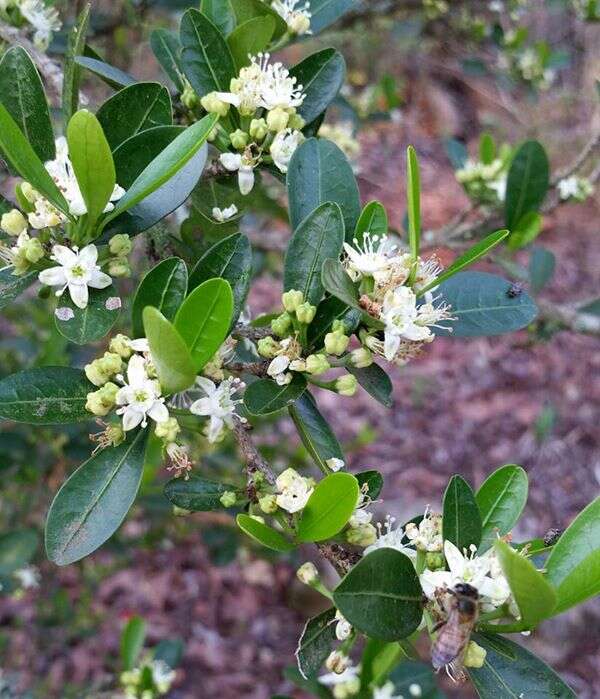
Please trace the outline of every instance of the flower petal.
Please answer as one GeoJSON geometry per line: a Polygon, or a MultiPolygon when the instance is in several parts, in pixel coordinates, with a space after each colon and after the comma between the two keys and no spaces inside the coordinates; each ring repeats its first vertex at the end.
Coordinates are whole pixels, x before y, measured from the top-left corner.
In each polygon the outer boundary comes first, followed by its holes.
{"type": "Polygon", "coordinates": [[[52,257],[61,265],[66,266],[70,266],[76,264],[77,260],[77,256],[75,252],[69,248],[65,246],[61,245],[54,245],[52,249],[52,257]]]}
{"type": "Polygon", "coordinates": [[[91,274],[88,282],[88,286],[98,289],[103,289],[107,287],[112,283],[112,279],[110,276],[99,270],[94,270],[91,274]]]}
{"type": "Polygon", "coordinates": [[[169,412],[167,408],[162,401],[155,401],[154,403],[147,412],[148,416],[156,422],[158,423],[163,422],[169,419],[169,412]]]}
{"type": "Polygon", "coordinates": [[[129,406],[123,411],[123,430],[128,431],[135,428],[142,422],[144,415],[133,407],[129,406]]]}
{"type": "Polygon", "coordinates": [[[87,265],[92,266],[96,264],[98,256],[98,252],[97,248],[94,244],[90,244],[81,249],[78,255],[79,261],[87,265]]]}
{"type": "Polygon", "coordinates": [[[65,272],[63,267],[55,267],[44,270],[39,273],[38,278],[41,283],[50,286],[64,286],[67,282],[65,272]]]}
{"type": "Polygon", "coordinates": [[[70,283],[68,287],[71,298],[73,302],[78,308],[83,309],[87,307],[89,296],[88,286],[85,284],[76,284],[70,283]]]}

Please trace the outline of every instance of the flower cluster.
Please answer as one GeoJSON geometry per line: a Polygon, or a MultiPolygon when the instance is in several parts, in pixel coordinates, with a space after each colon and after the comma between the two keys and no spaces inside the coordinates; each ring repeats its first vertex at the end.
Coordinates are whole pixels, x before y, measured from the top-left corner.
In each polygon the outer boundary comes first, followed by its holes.
{"type": "Polygon", "coordinates": [[[58,12],[54,7],[48,6],[41,0],[0,0],[0,18],[18,27],[24,22],[28,23],[33,31],[33,43],[39,51],[46,51],[52,39],[54,33],[60,31],[62,24],[58,12]]]}
{"type": "Polygon", "coordinates": [[[499,67],[512,74],[515,78],[524,82],[539,90],[548,90],[554,82],[556,75],[556,70],[550,67],[551,51],[547,43],[540,41],[532,45],[525,43],[527,33],[517,30],[507,31],[504,37],[504,50],[499,57],[499,67]]]}
{"type": "Polygon", "coordinates": [[[458,182],[462,184],[468,196],[477,202],[485,204],[498,204],[504,202],[506,193],[509,157],[495,158],[491,163],[487,164],[477,160],[468,159],[461,168],[454,173],[458,182]]]}
{"type": "Polygon", "coordinates": [[[573,175],[559,181],[557,184],[560,199],[564,201],[570,200],[582,202],[592,195],[594,191],[594,186],[588,178],[573,175]]]}
{"type": "Polygon", "coordinates": [[[273,164],[281,173],[286,173],[291,158],[295,150],[304,140],[302,132],[304,121],[297,111],[304,101],[303,88],[281,63],[270,63],[269,53],[250,57],[250,65],[242,68],[237,77],[231,80],[230,92],[212,92],[202,97],[200,103],[207,112],[218,114],[221,118],[210,138],[221,151],[220,162],[227,171],[237,172],[240,191],[244,196],[253,190],[255,178],[254,170],[260,163],[273,164]],[[241,127],[231,131],[230,107],[237,109],[241,127]]]}
{"type": "Polygon", "coordinates": [[[290,34],[298,36],[312,33],[310,29],[310,23],[312,15],[310,11],[310,3],[305,1],[302,5],[303,0],[272,0],[271,6],[286,23],[290,34]]]}
{"type": "Polygon", "coordinates": [[[153,699],[168,693],[175,679],[176,674],[174,670],[162,660],[149,657],[147,657],[141,662],[140,666],[128,671],[121,673],[120,680],[126,697],[141,699],[153,699]]]}

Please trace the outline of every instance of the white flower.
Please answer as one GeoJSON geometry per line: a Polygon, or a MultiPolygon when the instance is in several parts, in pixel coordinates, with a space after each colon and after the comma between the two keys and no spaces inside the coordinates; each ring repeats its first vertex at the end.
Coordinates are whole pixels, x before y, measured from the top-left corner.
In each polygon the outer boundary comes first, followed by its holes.
{"type": "Polygon", "coordinates": [[[276,499],[277,505],[290,513],[294,513],[303,509],[313,491],[313,488],[309,480],[303,477],[291,468],[289,468],[276,478],[276,485],[278,492],[276,499]]]}
{"type": "Polygon", "coordinates": [[[176,674],[167,663],[159,659],[153,659],[149,665],[152,675],[152,680],[158,691],[164,694],[168,692],[175,678],[176,674]]]}
{"type": "Polygon", "coordinates": [[[395,688],[394,684],[390,681],[381,687],[375,688],[373,694],[373,699],[402,699],[402,695],[394,695],[395,688]]]}
{"type": "Polygon", "coordinates": [[[234,417],[236,405],[242,402],[241,400],[234,400],[233,395],[245,385],[239,379],[230,377],[222,381],[218,386],[212,381],[205,377],[197,377],[196,386],[205,396],[190,404],[190,412],[196,415],[210,417],[207,434],[208,441],[212,443],[218,441],[224,427],[234,428],[234,417]]]}
{"type": "Polygon", "coordinates": [[[335,686],[340,684],[351,683],[360,678],[359,677],[360,667],[356,666],[350,665],[341,673],[329,673],[318,678],[319,682],[327,686],[335,686]]]}
{"type": "Polygon", "coordinates": [[[148,416],[157,423],[166,421],[169,417],[168,409],[164,404],[159,382],[149,378],[146,367],[146,360],[138,355],[133,355],[129,361],[127,369],[127,382],[116,394],[116,405],[123,406],[116,411],[118,415],[123,415],[123,429],[127,431],[133,429],[141,424],[145,429],[148,416]]]}
{"type": "Polygon", "coordinates": [[[418,549],[429,552],[441,552],[443,548],[442,527],[441,515],[437,514],[433,515],[426,509],[423,519],[418,525],[411,522],[406,525],[406,535],[413,545],[418,549]]]}
{"type": "Polygon", "coordinates": [[[283,18],[292,33],[299,35],[312,33],[310,30],[310,20],[312,16],[310,12],[310,3],[306,2],[302,7],[297,7],[303,0],[273,0],[271,7],[283,18]]]}
{"type": "Polygon", "coordinates": [[[378,535],[377,541],[369,546],[365,549],[363,555],[367,555],[373,551],[382,548],[391,548],[403,553],[412,559],[416,559],[416,552],[412,549],[407,547],[403,542],[405,535],[403,529],[399,525],[396,529],[392,528],[395,522],[395,518],[387,515],[383,527],[381,523],[377,523],[378,535]]]}
{"type": "Polygon", "coordinates": [[[276,135],[270,147],[270,153],[277,168],[283,173],[287,173],[289,163],[296,148],[306,139],[300,131],[287,128],[276,135]]]}
{"type": "Polygon", "coordinates": [[[27,566],[25,567],[14,571],[13,575],[19,582],[20,587],[23,589],[30,589],[38,587],[40,578],[39,572],[35,566],[27,566]]]}
{"type": "Polygon", "coordinates": [[[138,339],[130,340],[128,344],[130,348],[136,352],[144,353],[145,354],[150,352],[149,341],[145,338],[140,338],[138,339]]]}
{"type": "Polygon", "coordinates": [[[345,462],[341,459],[335,457],[331,457],[325,461],[326,465],[334,472],[339,471],[345,467],[345,462]]]}
{"type": "Polygon", "coordinates": [[[381,280],[388,274],[394,262],[395,246],[391,244],[386,236],[372,235],[368,231],[363,234],[362,244],[355,238],[352,246],[344,242],[344,249],[347,256],[345,260],[345,266],[352,279],[356,281],[366,275],[381,280]]]}
{"type": "Polygon", "coordinates": [[[267,374],[276,381],[277,385],[285,385],[291,382],[292,378],[292,374],[286,371],[290,365],[291,361],[287,355],[282,354],[272,359],[267,369],[267,374]]]}
{"type": "Polygon", "coordinates": [[[79,251],[77,247],[70,249],[62,245],[53,245],[51,259],[58,262],[59,266],[44,270],[39,275],[39,281],[45,285],[61,287],[55,294],[60,297],[67,288],[74,304],[79,308],[83,309],[87,306],[89,295],[88,287],[99,289],[103,289],[109,286],[112,281],[111,277],[101,271],[100,267],[97,263],[98,252],[95,244],[90,244],[79,251]]]}
{"type": "Polygon", "coordinates": [[[253,190],[255,178],[254,173],[254,167],[252,161],[238,153],[228,153],[220,154],[220,162],[229,172],[238,172],[238,184],[241,195],[247,195],[253,190]]]}
{"type": "Polygon", "coordinates": [[[430,341],[433,337],[431,330],[425,325],[417,324],[419,314],[416,304],[416,296],[412,289],[406,286],[401,286],[386,293],[383,304],[381,319],[385,323],[384,340],[384,353],[387,360],[392,361],[398,351],[402,338],[413,342],[430,341]]]}
{"type": "Polygon", "coordinates": [[[559,190],[561,200],[565,200],[577,195],[579,189],[578,184],[578,180],[576,176],[573,176],[566,178],[559,181],[557,186],[559,190]]]}
{"type": "Polygon", "coordinates": [[[222,209],[215,207],[212,210],[212,216],[216,221],[221,223],[225,222],[235,216],[238,212],[237,206],[235,204],[231,204],[228,208],[222,209]]]}
{"type": "Polygon", "coordinates": [[[19,7],[20,13],[32,26],[36,30],[34,36],[34,43],[39,50],[44,51],[47,49],[52,37],[52,33],[61,30],[62,24],[58,12],[55,8],[46,6],[42,0],[20,0],[19,7]]]}

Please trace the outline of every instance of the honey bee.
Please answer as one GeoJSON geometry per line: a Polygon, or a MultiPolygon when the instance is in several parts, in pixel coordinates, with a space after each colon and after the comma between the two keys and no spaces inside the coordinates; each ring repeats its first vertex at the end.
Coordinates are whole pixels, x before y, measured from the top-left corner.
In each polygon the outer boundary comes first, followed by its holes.
{"type": "Polygon", "coordinates": [[[443,606],[447,615],[445,619],[437,625],[438,635],[432,647],[431,658],[434,669],[438,671],[445,666],[448,674],[455,681],[462,681],[465,677],[463,669],[463,657],[479,614],[479,594],[477,589],[467,584],[459,583],[454,588],[446,590],[443,606]]]}

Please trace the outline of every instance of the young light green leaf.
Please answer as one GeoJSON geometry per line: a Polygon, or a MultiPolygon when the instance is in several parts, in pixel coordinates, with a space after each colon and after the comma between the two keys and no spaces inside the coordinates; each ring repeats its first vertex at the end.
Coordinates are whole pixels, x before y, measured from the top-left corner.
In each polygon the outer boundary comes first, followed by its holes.
{"type": "Polygon", "coordinates": [[[226,280],[217,278],[208,280],[193,290],[185,300],[175,316],[174,325],[189,349],[195,369],[198,373],[214,355],[224,341],[230,328],[233,310],[233,296],[231,287],[226,280]]]}
{"type": "Polygon", "coordinates": [[[82,345],[88,344],[106,336],[119,317],[121,309],[121,301],[114,287],[110,286],[100,290],[92,290],[87,306],[83,309],[78,308],[69,297],[61,302],[55,312],[55,323],[58,330],[64,337],[77,344],[82,345]]]}
{"type": "MultiPolygon", "coordinates": [[[[420,243],[421,222],[420,199],[420,177],[419,166],[416,152],[413,146],[408,146],[407,151],[407,205],[408,227],[409,244],[412,261],[416,261],[419,255],[420,243]]],[[[413,280],[416,273],[416,267],[413,267],[409,279],[413,280]]]]}
{"type": "Polygon", "coordinates": [[[236,20],[236,24],[239,26],[253,18],[260,17],[271,17],[275,22],[275,28],[274,39],[278,39],[284,35],[288,30],[287,24],[281,16],[268,4],[260,0],[229,0],[234,12],[236,20]]]}
{"type": "Polygon", "coordinates": [[[511,464],[502,467],[493,472],[484,482],[476,493],[476,500],[480,511],[482,523],[482,538],[479,550],[480,554],[487,550],[499,536],[504,536],[510,532],[519,519],[527,502],[528,490],[528,478],[526,472],[519,466],[511,464]]]}
{"type": "Polygon", "coordinates": [[[236,27],[227,38],[227,43],[231,52],[236,67],[238,71],[243,67],[250,64],[250,60],[249,56],[254,56],[267,49],[275,31],[276,23],[273,17],[269,16],[255,17],[250,19],[236,27]]]}
{"type": "Polygon", "coordinates": [[[247,410],[253,415],[257,416],[270,414],[281,410],[294,402],[303,394],[306,389],[306,380],[302,374],[295,374],[292,380],[289,384],[281,386],[269,379],[262,379],[252,382],[247,388],[244,394],[244,404],[247,410]]]}
{"type": "Polygon", "coordinates": [[[526,141],[518,150],[513,159],[508,173],[505,203],[505,221],[507,228],[514,230],[525,214],[537,211],[545,198],[549,185],[549,164],[547,155],[542,145],[536,141],[526,141]]]}
{"type": "MultiPolygon", "coordinates": [[[[222,510],[224,506],[220,499],[225,492],[239,492],[237,487],[225,483],[212,481],[193,474],[187,480],[180,478],[174,478],[165,485],[164,492],[169,501],[178,507],[192,512],[222,510]]],[[[239,493],[238,503],[242,503],[246,498],[245,494],[239,493]]]]}
{"type": "Polygon", "coordinates": [[[335,626],[334,620],[336,612],[335,608],[330,608],[307,621],[300,637],[295,655],[297,660],[298,668],[304,678],[315,677],[330,653],[336,641],[335,626]]]}
{"type": "Polygon", "coordinates": [[[303,117],[306,123],[310,123],[326,110],[338,93],[344,81],[346,70],[345,62],[341,54],[333,48],[327,48],[307,56],[290,70],[290,75],[297,79],[297,84],[303,86],[304,101],[298,109],[298,113],[303,117]]]}
{"type": "Polygon", "coordinates": [[[488,133],[483,133],[481,136],[479,146],[479,156],[482,163],[488,165],[492,163],[496,156],[496,146],[493,137],[488,133]]]}
{"type": "Polygon", "coordinates": [[[134,297],[132,305],[132,328],[134,337],[142,337],[144,332],[142,315],[145,307],[152,306],[159,310],[167,320],[172,321],[186,296],[188,285],[188,277],[187,268],[183,259],[173,257],[162,261],[148,272],[140,283],[134,297]]]}
{"type": "Polygon", "coordinates": [[[140,484],[143,469],[146,431],[140,430],[119,446],[102,450],[81,465],[66,481],[56,495],[49,510],[45,533],[46,551],[50,560],[61,566],[67,565],[83,558],[93,552],[108,540],[121,524],[134,501],[140,484]]]}
{"type": "Polygon", "coordinates": [[[471,487],[460,475],[454,475],[450,480],[444,495],[443,504],[443,516],[442,520],[443,530],[443,539],[452,542],[461,552],[472,545],[479,546],[481,540],[482,530],[481,514],[471,487]]]}
{"type": "Polygon", "coordinates": [[[150,36],[150,44],[153,52],[158,62],[168,76],[172,81],[179,92],[183,92],[184,87],[183,80],[183,70],[181,62],[181,47],[178,36],[169,30],[162,28],[153,30],[150,36]]]}
{"type": "Polygon", "coordinates": [[[127,671],[132,669],[136,664],[138,658],[143,648],[146,634],[146,626],[144,620],[138,616],[133,616],[128,621],[122,633],[120,643],[120,653],[123,670],[127,671]]]}
{"type": "Polygon", "coordinates": [[[164,394],[168,395],[183,391],[194,383],[196,372],[190,352],[184,340],[173,325],[154,307],[148,306],[143,309],[142,316],[145,336],[148,340],[153,361],[164,394]]]}
{"type": "Polygon", "coordinates": [[[368,232],[373,236],[377,236],[381,237],[387,235],[388,231],[388,219],[385,207],[379,201],[370,201],[363,209],[355,227],[354,237],[360,245],[363,242],[364,234],[368,232]]]}
{"type": "Polygon", "coordinates": [[[381,548],[370,553],[362,558],[343,579],[334,592],[334,601],[336,606],[346,619],[359,631],[372,638],[388,641],[398,640],[407,637],[417,629],[422,617],[422,603],[423,593],[413,564],[407,556],[397,550],[386,548],[381,548]]]}
{"type": "Polygon", "coordinates": [[[318,483],[303,510],[298,526],[297,539],[302,542],[314,542],[326,540],[334,536],[342,530],[352,515],[358,503],[359,493],[359,486],[355,477],[347,473],[338,472],[330,474],[318,483]]]}
{"type": "Polygon", "coordinates": [[[67,49],[65,57],[62,96],[62,115],[66,126],[79,107],[79,90],[81,78],[81,68],[78,62],[85,50],[86,40],[89,24],[91,3],[86,3],[69,33],[67,49]]]}
{"type": "Polygon", "coordinates": [[[236,520],[239,527],[245,533],[257,542],[270,549],[281,552],[287,552],[292,550],[296,547],[276,530],[245,514],[238,514],[236,520]]]}

